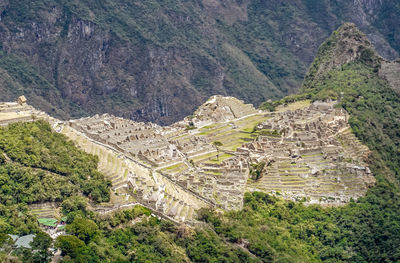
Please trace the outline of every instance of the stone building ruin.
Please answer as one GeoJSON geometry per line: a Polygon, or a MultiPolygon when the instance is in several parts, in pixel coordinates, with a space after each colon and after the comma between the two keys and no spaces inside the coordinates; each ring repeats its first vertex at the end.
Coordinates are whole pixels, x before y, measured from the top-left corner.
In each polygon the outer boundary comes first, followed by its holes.
{"type": "Polygon", "coordinates": [[[161,126],[150,123],[136,122],[107,114],[63,122],[50,117],[28,105],[22,96],[16,103],[0,103],[0,126],[19,121],[33,121],[32,116],[50,121],[57,132],[61,132],[72,140],[82,149],[99,157],[99,170],[112,181],[112,190],[118,197],[118,207],[127,206],[135,202],[150,208],[156,213],[178,222],[195,220],[196,211],[203,207],[215,207],[227,210],[240,209],[243,205],[243,196],[246,191],[261,191],[280,195],[290,200],[305,200],[309,203],[331,204],[340,205],[363,196],[375,180],[366,162],[370,153],[367,147],[361,144],[353,134],[348,123],[349,115],[345,110],[336,107],[336,101],[306,103],[302,106],[293,108],[289,105],[278,111],[272,113],[255,110],[253,106],[231,97],[213,96],[191,116],[170,126],[161,126]],[[253,179],[250,175],[253,168],[261,162],[265,163],[258,179],[253,179]],[[215,147],[215,141],[220,142],[221,146],[215,147]]]}

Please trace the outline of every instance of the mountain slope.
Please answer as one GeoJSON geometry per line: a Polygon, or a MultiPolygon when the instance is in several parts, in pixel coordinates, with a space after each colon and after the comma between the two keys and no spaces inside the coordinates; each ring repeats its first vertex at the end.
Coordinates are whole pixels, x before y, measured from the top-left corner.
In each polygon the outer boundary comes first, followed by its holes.
{"type": "Polygon", "coordinates": [[[398,153],[400,145],[400,139],[397,132],[400,127],[399,119],[400,99],[396,92],[395,82],[387,81],[393,75],[381,67],[393,62],[387,61],[377,54],[368,40],[353,24],[345,24],[337,31],[322,45],[314,62],[305,78],[302,88],[303,95],[315,99],[340,98],[342,107],[346,109],[351,115],[350,123],[356,135],[371,148],[375,150],[380,156],[398,175],[400,171],[398,165],[400,161],[398,153]]]}
{"type": "MultiPolygon", "coordinates": [[[[398,160],[399,140],[400,101],[382,67],[386,61],[377,55],[364,35],[352,24],[345,24],[322,45],[314,64],[310,69],[300,93],[271,105],[307,98],[314,100],[340,98],[339,104],[351,114],[350,121],[354,134],[373,151],[369,163],[377,182],[375,187],[370,189],[366,196],[341,207],[324,207],[317,205],[305,205],[301,202],[288,201],[259,192],[246,193],[242,210],[223,213],[217,211],[201,210],[198,218],[204,222],[199,228],[192,229],[182,226],[174,226],[171,222],[148,216],[151,212],[141,207],[104,215],[88,211],[73,199],[63,203],[64,212],[68,215],[66,231],[70,234],[58,237],[54,245],[62,251],[63,260],[70,262],[102,262],[107,261],[134,262],[160,261],[191,262],[396,262],[400,260],[400,241],[398,235],[400,231],[400,201],[399,180],[400,164],[398,160]]],[[[0,172],[4,173],[16,161],[45,168],[53,167],[71,169],[70,162],[60,163],[58,159],[69,160],[67,152],[72,152],[72,157],[82,156],[79,160],[79,168],[88,157],[91,169],[96,163],[97,159],[82,153],[62,136],[51,132],[48,124],[42,122],[15,124],[1,130],[0,149],[7,154],[0,153],[0,172]]],[[[0,260],[15,260],[14,254],[27,261],[32,259],[32,251],[26,250],[9,253],[12,242],[8,242],[6,233],[19,232],[25,233],[39,231],[34,217],[27,217],[13,206],[2,205],[0,221],[0,260]],[[18,218],[17,225],[9,218],[18,218]]],[[[39,177],[31,170],[21,167],[25,174],[17,173],[7,173],[15,176],[7,180],[2,176],[2,197],[9,203],[19,203],[12,194],[18,192],[17,198],[25,198],[31,194],[44,194],[38,191],[23,192],[24,183],[37,182],[39,177]],[[11,192],[9,184],[17,191],[11,192]]],[[[51,242],[41,250],[47,252],[51,242]]],[[[50,187],[58,188],[60,180],[50,187]]],[[[26,212],[26,206],[22,205],[20,211],[26,212]]],[[[35,256],[41,252],[34,250],[35,256]]],[[[74,184],[77,191],[81,188],[74,184]]]]}
{"type": "MultiPolygon", "coordinates": [[[[356,261],[397,261],[399,257],[397,233],[398,227],[392,224],[400,219],[399,209],[400,205],[399,197],[400,161],[399,157],[400,141],[400,100],[393,82],[389,81],[387,71],[383,67],[389,62],[378,55],[366,38],[353,24],[346,24],[336,31],[321,47],[316,59],[305,79],[302,89],[303,94],[299,95],[316,99],[341,98],[341,106],[349,112],[351,117],[349,121],[353,131],[359,139],[371,149],[373,153],[370,159],[370,163],[377,180],[377,186],[371,190],[365,199],[361,200],[359,206],[351,207],[352,212],[348,211],[357,217],[360,224],[360,229],[352,231],[351,238],[354,242],[357,253],[356,261]],[[356,50],[351,45],[342,45],[348,41],[352,43],[361,43],[356,50]]],[[[348,229],[347,223],[342,221],[338,224],[344,229],[348,229]]]]}
{"type": "Polygon", "coordinates": [[[243,1],[179,1],[137,1],[109,0],[100,2],[86,1],[42,0],[33,2],[24,0],[13,1],[1,0],[0,38],[4,57],[20,61],[36,71],[26,70],[24,76],[10,72],[10,59],[5,59],[1,67],[11,78],[3,78],[16,84],[1,87],[2,100],[16,100],[15,87],[21,86],[33,105],[50,113],[66,118],[107,112],[137,120],[155,121],[162,124],[171,123],[189,114],[211,95],[218,94],[234,96],[256,105],[268,99],[276,99],[296,90],[320,43],[343,21],[353,21],[365,31],[383,56],[390,58],[398,57],[399,49],[396,3],[377,1],[333,1],[296,0],[291,2],[247,0],[243,1]],[[45,80],[51,92],[38,90],[36,81],[28,80],[33,77],[45,80]]]}
{"type": "Polygon", "coordinates": [[[305,246],[302,251],[295,254],[303,258],[310,255],[304,251],[310,251],[315,257],[308,258],[307,261],[338,262],[397,262],[400,258],[398,233],[400,229],[398,225],[400,218],[400,190],[399,186],[400,164],[399,156],[400,136],[399,132],[400,118],[400,99],[381,67],[387,63],[393,63],[385,60],[376,53],[364,34],[357,29],[354,24],[347,24],[342,26],[329,37],[320,48],[317,55],[306,76],[301,91],[297,94],[278,101],[263,104],[272,108],[277,105],[307,98],[313,100],[340,99],[339,105],[348,111],[350,115],[349,123],[357,137],[373,151],[368,161],[377,181],[376,186],[370,189],[365,197],[340,208],[322,208],[318,206],[305,207],[300,203],[282,202],[261,193],[246,194],[244,211],[222,215],[206,212],[201,217],[222,237],[235,242],[246,242],[250,251],[266,261],[295,261],[290,250],[283,249],[283,245],[279,244],[280,235],[275,233],[289,229],[290,233],[284,234],[286,242],[303,241],[297,246],[305,246]],[[306,249],[309,244],[312,248],[306,249]]]}
{"type": "Polygon", "coordinates": [[[26,234],[38,231],[38,225],[34,217],[28,211],[27,205],[48,202],[61,202],[72,196],[85,195],[95,202],[101,202],[110,200],[109,182],[105,180],[103,174],[97,171],[98,157],[87,154],[76,148],[72,142],[67,140],[65,136],[52,132],[50,125],[42,120],[34,123],[16,123],[0,129],[0,172],[1,184],[0,188],[1,210],[1,233],[20,234],[26,234]]]}

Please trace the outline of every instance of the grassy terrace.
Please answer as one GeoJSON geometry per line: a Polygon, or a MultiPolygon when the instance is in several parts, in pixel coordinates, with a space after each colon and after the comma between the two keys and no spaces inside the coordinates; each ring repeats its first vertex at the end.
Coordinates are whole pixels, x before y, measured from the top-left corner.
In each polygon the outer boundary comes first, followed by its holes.
{"type": "Polygon", "coordinates": [[[270,117],[266,116],[263,114],[252,116],[229,123],[219,124],[221,125],[215,124],[206,126],[200,129],[200,133],[197,135],[207,136],[210,141],[220,141],[224,145],[220,147],[223,150],[234,151],[243,144],[248,141],[256,138],[258,134],[253,132],[254,127],[258,124],[264,121],[270,117]]]}
{"type": "Polygon", "coordinates": [[[304,108],[310,105],[311,104],[311,100],[301,100],[303,101],[299,101],[285,105],[278,106],[276,109],[276,113],[277,112],[294,111],[295,110],[304,108]]]}
{"type": "MultiPolygon", "coordinates": [[[[255,126],[269,118],[268,116],[264,116],[264,114],[252,116],[229,123],[218,123],[202,127],[199,130],[198,136],[206,136],[209,141],[220,141],[224,145],[220,146],[221,151],[234,151],[245,143],[254,139],[258,136],[258,132],[252,132],[255,126]]],[[[192,161],[197,164],[204,162],[211,164],[219,164],[233,155],[225,153],[220,153],[218,160],[217,157],[217,151],[209,152],[192,158],[188,157],[192,161]]],[[[169,173],[176,173],[185,170],[181,168],[186,168],[184,164],[177,164],[164,168],[163,171],[169,173]]],[[[187,135],[184,135],[173,138],[176,139],[186,139],[187,135]]]]}
{"type": "Polygon", "coordinates": [[[206,164],[208,163],[213,164],[219,164],[223,161],[233,156],[233,155],[225,153],[221,154],[220,154],[218,159],[216,158],[210,159],[206,164]]]}
{"type": "MultiPolygon", "coordinates": [[[[226,129],[230,129],[230,125],[225,123],[225,124],[220,125],[210,128],[206,128],[204,127],[200,129],[200,133],[198,135],[212,136],[215,135],[220,134],[219,132],[226,129]]],[[[208,127],[207,125],[206,127],[208,127]]]]}
{"type": "Polygon", "coordinates": [[[227,140],[228,142],[221,147],[221,149],[229,151],[237,151],[235,150],[240,147],[245,143],[249,141],[241,137],[234,137],[230,139],[232,140],[227,140]]]}
{"type": "Polygon", "coordinates": [[[36,207],[32,207],[29,209],[30,213],[38,217],[52,217],[58,215],[58,210],[54,207],[49,205],[49,206],[36,207]]]}
{"type": "Polygon", "coordinates": [[[161,170],[163,172],[169,174],[176,174],[184,171],[188,169],[187,165],[183,162],[176,164],[165,168],[161,170]]]}
{"type": "Polygon", "coordinates": [[[161,170],[165,171],[168,171],[176,169],[180,167],[184,166],[186,165],[182,162],[168,167],[167,167],[161,170]]]}
{"type": "Polygon", "coordinates": [[[216,150],[215,152],[208,153],[194,157],[195,158],[188,158],[191,160],[195,163],[198,163],[204,160],[208,160],[214,157],[216,158],[217,154],[216,150]]]}
{"type": "Polygon", "coordinates": [[[270,118],[269,116],[265,116],[265,114],[259,114],[261,115],[257,115],[251,116],[247,118],[241,119],[233,123],[238,126],[241,131],[248,132],[252,132],[254,127],[255,126],[264,121],[270,118]]]}

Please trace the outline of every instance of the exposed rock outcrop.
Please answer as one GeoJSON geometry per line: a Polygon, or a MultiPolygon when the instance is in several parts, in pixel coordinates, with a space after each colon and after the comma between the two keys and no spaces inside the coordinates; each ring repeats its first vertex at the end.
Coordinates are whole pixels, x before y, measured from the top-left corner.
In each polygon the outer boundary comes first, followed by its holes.
{"type": "MultiPolygon", "coordinates": [[[[138,121],[152,121],[161,124],[170,124],[190,114],[210,96],[216,94],[234,96],[256,106],[267,99],[274,99],[293,92],[299,87],[305,72],[320,44],[343,21],[351,21],[361,28],[383,56],[392,59],[397,57],[400,49],[399,32],[398,3],[394,1],[366,0],[356,1],[292,1],[288,3],[280,1],[241,1],[223,0],[151,2],[132,1],[127,5],[124,1],[114,0],[104,3],[89,1],[57,1],[50,2],[39,0],[33,5],[31,1],[16,1],[0,0],[0,51],[0,90],[3,100],[14,100],[23,92],[34,106],[61,118],[79,117],[105,113],[109,113],[138,121]]],[[[357,56],[358,48],[354,45],[352,54],[357,56]]]]}

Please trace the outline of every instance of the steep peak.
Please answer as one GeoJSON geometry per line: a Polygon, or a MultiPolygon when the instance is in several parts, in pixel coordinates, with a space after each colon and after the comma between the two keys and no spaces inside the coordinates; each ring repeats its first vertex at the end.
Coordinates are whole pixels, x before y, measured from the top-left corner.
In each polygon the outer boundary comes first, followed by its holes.
{"type": "Polygon", "coordinates": [[[326,61],[331,63],[335,66],[345,64],[358,59],[362,59],[368,62],[368,59],[372,59],[378,57],[377,53],[375,51],[373,46],[365,34],[359,30],[355,24],[351,23],[345,23],[330,35],[331,36],[323,43],[318,52],[317,56],[326,54],[330,60],[326,61]]]}
{"type": "Polygon", "coordinates": [[[355,24],[351,23],[344,23],[337,31],[333,32],[332,36],[327,41],[336,41],[336,45],[333,53],[335,62],[339,65],[340,64],[344,64],[361,58],[364,62],[372,62],[375,60],[380,58],[376,52],[374,47],[370,41],[364,33],[359,30],[355,24]]]}
{"type": "Polygon", "coordinates": [[[377,67],[383,59],[378,55],[373,46],[365,34],[359,30],[355,24],[351,23],[345,23],[334,31],[328,39],[323,43],[319,49],[315,59],[310,68],[305,78],[303,86],[307,87],[311,80],[315,80],[320,75],[334,68],[336,68],[348,63],[356,61],[360,61],[373,67],[377,67]]]}
{"type": "Polygon", "coordinates": [[[338,35],[342,37],[340,38],[353,38],[356,40],[360,41],[360,40],[369,42],[369,41],[363,32],[361,32],[355,24],[350,22],[345,22],[335,31],[338,32],[334,35],[338,35]]]}

